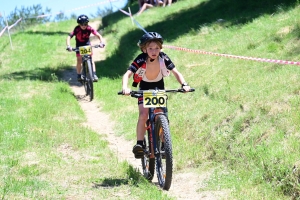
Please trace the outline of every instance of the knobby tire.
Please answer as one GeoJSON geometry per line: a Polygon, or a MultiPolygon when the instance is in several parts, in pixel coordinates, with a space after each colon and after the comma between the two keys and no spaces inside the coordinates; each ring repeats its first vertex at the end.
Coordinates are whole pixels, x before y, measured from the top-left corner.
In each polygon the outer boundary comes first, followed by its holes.
{"type": "MultiPolygon", "coordinates": [[[[150,137],[150,129],[146,129],[147,133],[145,139],[144,138],[144,143],[146,147],[146,152],[142,158],[141,161],[143,170],[143,174],[146,179],[150,181],[152,180],[154,176],[155,166],[155,158],[150,158],[151,149],[150,142],[151,138],[150,137]]],[[[149,122],[147,122],[147,126],[149,126],[149,122]]]]}
{"type": "Polygon", "coordinates": [[[155,127],[156,141],[157,148],[160,153],[156,156],[156,168],[157,176],[160,187],[161,187],[165,190],[169,190],[171,186],[173,169],[172,145],[170,131],[168,120],[166,116],[164,115],[158,115],[155,123],[155,127]],[[161,149],[163,141],[164,142],[164,146],[165,152],[163,156],[161,149]]]}
{"type": "Polygon", "coordinates": [[[83,61],[82,66],[82,74],[84,78],[84,80],[82,82],[83,85],[85,90],[86,96],[88,95],[87,79],[86,81],[87,77],[87,62],[85,61],[83,61]]]}
{"type": "Polygon", "coordinates": [[[87,60],[87,72],[88,70],[87,77],[87,81],[88,93],[90,101],[92,101],[94,97],[93,79],[93,71],[92,67],[91,60],[87,60]]]}

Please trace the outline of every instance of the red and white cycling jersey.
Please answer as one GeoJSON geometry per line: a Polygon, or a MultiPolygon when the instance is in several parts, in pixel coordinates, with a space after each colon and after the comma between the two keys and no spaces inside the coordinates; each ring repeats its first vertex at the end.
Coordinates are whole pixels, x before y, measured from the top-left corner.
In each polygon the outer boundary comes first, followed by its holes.
{"type": "MultiPolygon", "coordinates": [[[[142,53],[137,56],[129,67],[128,70],[132,71],[134,74],[133,78],[134,82],[132,84],[133,87],[137,87],[137,86],[141,80],[145,79],[144,77],[146,70],[146,61],[148,56],[147,53],[142,53]]],[[[169,75],[170,74],[170,70],[171,70],[176,67],[175,66],[174,64],[170,59],[164,52],[160,52],[159,54],[159,58],[161,71],[161,77],[165,77],[169,75]]],[[[143,80],[146,81],[148,80],[143,80]]]]}

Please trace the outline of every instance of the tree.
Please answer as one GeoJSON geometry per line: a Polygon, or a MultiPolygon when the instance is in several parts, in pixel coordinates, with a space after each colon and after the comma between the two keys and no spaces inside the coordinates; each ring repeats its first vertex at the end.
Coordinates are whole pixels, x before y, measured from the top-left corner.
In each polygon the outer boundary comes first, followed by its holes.
{"type": "Polygon", "coordinates": [[[103,17],[108,15],[112,13],[113,13],[113,9],[111,8],[107,8],[106,6],[104,10],[103,7],[101,10],[99,6],[97,9],[97,11],[95,15],[92,14],[92,17],[96,18],[99,17],[103,17]]]}
{"type": "Polygon", "coordinates": [[[66,17],[63,11],[59,11],[61,12],[55,16],[54,21],[58,21],[56,22],[67,20],[68,19],[67,15],[66,17]]]}
{"type": "MultiPolygon", "coordinates": [[[[8,25],[11,25],[21,18],[22,18],[22,21],[23,25],[28,26],[49,22],[51,17],[51,9],[47,8],[43,11],[41,4],[37,4],[29,7],[26,7],[22,6],[19,10],[16,6],[14,10],[8,15],[6,19],[7,19],[8,25]]],[[[5,27],[6,26],[6,22],[4,22],[4,18],[2,17],[0,17],[0,25],[1,27],[5,27]]]]}

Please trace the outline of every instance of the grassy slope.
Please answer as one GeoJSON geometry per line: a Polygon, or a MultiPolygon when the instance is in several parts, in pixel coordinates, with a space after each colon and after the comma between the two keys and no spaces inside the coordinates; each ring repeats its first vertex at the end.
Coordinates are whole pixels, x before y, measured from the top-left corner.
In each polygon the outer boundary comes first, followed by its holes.
{"type": "MultiPolygon", "coordinates": [[[[242,60],[164,49],[191,85],[197,89],[195,93],[183,95],[171,95],[169,103],[170,117],[176,172],[190,170],[202,173],[209,169],[214,169],[214,173],[201,190],[214,190],[230,189],[232,197],[247,199],[281,199],[299,195],[298,179],[293,176],[292,169],[299,157],[299,110],[299,66],[283,65],[242,60]]],[[[123,186],[108,191],[100,190],[95,191],[86,186],[81,191],[88,190],[92,196],[108,197],[112,193],[125,190],[139,196],[140,189],[131,184],[129,177],[133,175],[127,165],[115,163],[114,153],[109,152],[105,141],[90,130],[83,134],[80,124],[84,121],[84,117],[70,91],[66,83],[57,81],[56,75],[74,64],[74,58],[62,50],[65,46],[65,35],[75,25],[69,22],[34,27],[13,36],[14,50],[10,53],[9,41],[0,39],[1,55],[1,97],[0,106],[1,130],[5,130],[0,135],[1,149],[2,195],[8,197],[20,196],[41,198],[45,192],[48,198],[59,196],[63,199],[81,192],[68,187],[53,174],[69,174],[64,179],[72,176],[84,183],[98,182],[112,184],[116,182],[123,186]],[[77,163],[71,158],[65,162],[59,151],[66,143],[82,155],[91,155],[96,160],[85,163],[77,163]],[[102,169],[107,173],[99,176],[99,166],[106,164],[109,157],[112,164],[102,169]],[[79,172],[72,175],[78,168],[89,169],[88,177],[84,176],[79,172]],[[28,163],[28,157],[31,161],[33,155],[37,163],[28,163]],[[69,166],[70,162],[76,163],[75,167],[69,166]],[[20,185],[17,180],[24,180],[20,185]],[[43,183],[36,185],[37,180],[43,183]]],[[[158,31],[164,36],[166,44],[200,50],[237,55],[299,61],[299,7],[293,7],[292,0],[278,6],[279,0],[259,2],[247,1],[207,1],[191,0],[180,1],[168,8],[150,9],[135,19],[148,31],[158,31]],[[225,19],[224,23],[216,23],[217,19],[225,19]]],[[[107,39],[106,60],[96,63],[101,80],[96,91],[96,98],[103,102],[104,108],[118,123],[115,131],[134,141],[137,113],[135,100],[115,95],[121,88],[121,77],[132,60],[139,52],[136,43],[143,33],[122,13],[118,12],[103,19],[103,36],[107,39]]],[[[173,77],[166,79],[168,88],[178,88],[178,84],[173,77]]],[[[149,197],[154,195],[163,196],[158,191],[150,192],[149,197]]],[[[130,9],[135,13],[137,9],[137,4],[133,4],[130,9]]],[[[142,188],[150,186],[140,183],[142,188]]]]}
{"type": "MultiPolygon", "coordinates": [[[[198,91],[193,94],[171,96],[169,103],[171,127],[176,161],[176,171],[191,168],[204,169],[214,167],[216,179],[212,178],[209,185],[214,188],[235,188],[236,196],[248,194],[250,199],[254,197],[261,198],[270,198],[279,195],[298,195],[298,183],[294,178],[292,172],[293,167],[299,157],[299,143],[295,142],[299,137],[299,66],[264,63],[177,51],[165,48],[164,50],[171,58],[189,82],[198,91]],[[279,192],[273,195],[274,190],[279,192]]],[[[267,1],[254,3],[250,1],[243,5],[238,1],[181,1],[168,8],[160,8],[149,10],[142,15],[134,18],[148,31],[157,31],[165,37],[165,44],[219,53],[295,61],[299,60],[299,7],[293,7],[292,1],[281,4],[277,1],[267,1]],[[224,19],[224,23],[218,23],[217,19],[224,19]]],[[[135,44],[143,33],[137,26],[133,25],[130,19],[120,12],[104,19],[104,32],[109,42],[107,59],[102,64],[104,77],[118,80],[110,82],[111,88],[117,90],[121,88],[121,76],[131,61],[139,51],[135,44]]],[[[110,111],[114,110],[123,113],[115,116],[120,120],[119,132],[134,140],[134,128],[132,120],[137,117],[132,99],[119,98],[120,103],[113,101],[114,106],[107,101],[107,107],[110,111]]],[[[167,79],[168,88],[177,88],[178,84],[175,79],[167,79]]],[[[137,10],[135,3],[131,8],[133,14],[137,10]]]]}
{"type": "Polygon", "coordinates": [[[152,199],[150,197],[167,198],[164,194],[138,176],[135,170],[125,162],[120,162],[107,146],[108,142],[101,136],[83,125],[86,120],[84,115],[72,93],[67,82],[59,81],[57,76],[74,64],[74,54],[65,52],[65,40],[68,32],[74,28],[75,23],[71,21],[31,27],[25,31],[12,35],[13,51],[10,47],[8,37],[2,37],[0,43],[2,51],[1,55],[0,86],[1,95],[0,100],[0,193],[1,199],[106,199],[121,196],[125,199],[140,198],[152,199]],[[154,188],[144,192],[139,192],[140,188],[154,188]]]}

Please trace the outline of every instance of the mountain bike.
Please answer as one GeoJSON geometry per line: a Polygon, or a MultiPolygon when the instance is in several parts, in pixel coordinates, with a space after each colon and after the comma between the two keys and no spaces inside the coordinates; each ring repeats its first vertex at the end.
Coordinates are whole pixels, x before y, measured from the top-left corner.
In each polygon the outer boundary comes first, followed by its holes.
{"type": "MultiPolygon", "coordinates": [[[[130,96],[136,98],[143,97],[143,106],[149,109],[148,119],[145,124],[146,128],[144,143],[145,147],[144,151],[144,155],[141,159],[142,166],[143,172],[144,177],[150,181],[152,181],[154,175],[155,167],[156,170],[159,186],[165,190],[169,190],[171,186],[172,177],[173,169],[173,164],[172,145],[171,138],[168,115],[167,102],[168,98],[167,93],[172,92],[185,92],[184,89],[173,89],[169,90],[147,90],[131,91],[130,96]]],[[[193,92],[196,90],[191,88],[189,92],[193,92]]],[[[118,92],[118,95],[122,95],[122,92],[118,92]]]]}
{"type": "Polygon", "coordinates": [[[81,82],[84,87],[86,94],[86,96],[89,96],[89,100],[92,101],[94,97],[93,75],[93,66],[91,54],[92,54],[92,48],[98,48],[102,47],[103,48],[105,46],[99,45],[90,46],[92,45],[87,45],[85,46],[81,46],[77,48],[72,48],[72,51],[78,51],[82,58],[82,80],[81,82]]]}

